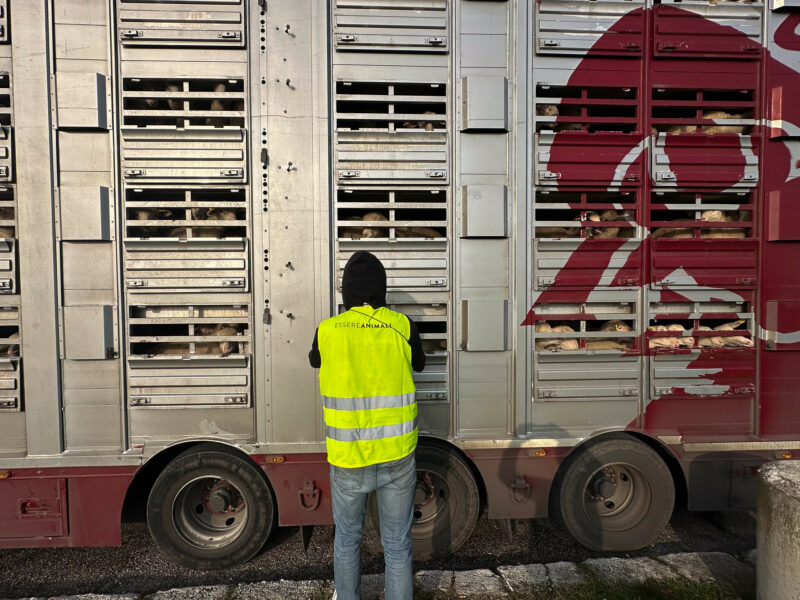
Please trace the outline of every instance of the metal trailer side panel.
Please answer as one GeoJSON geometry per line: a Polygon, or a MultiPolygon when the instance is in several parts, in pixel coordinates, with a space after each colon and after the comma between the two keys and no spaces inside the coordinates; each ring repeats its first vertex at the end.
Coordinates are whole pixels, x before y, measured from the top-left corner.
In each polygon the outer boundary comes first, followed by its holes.
{"type": "Polygon", "coordinates": [[[265,214],[269,240],[269,271],[264,270],[266,296],[272,323],[265,328],[270,338],[270,370],[264,374],[271,387],[267,441],[272,445],[319,443],[323,438],[322,414],[318,400],[316,379],[306,360],[317,323],[326,316],[330,300],[328,236],[329,200],[327,182],[328,176],[327,79],[321,76],[327,72],[327,7],[322,1],[307,1],[272,5],[264,18],[269,50],[264,61],[268,81],[266,103],[262,110],[262,119],[267,132],[268,162],[265,175],[269,184],[269,212],[265,214]]]}
{"type": "Polygon", "coordinates": [[[58,357],[56,309],[52,302],[42,302],[41,299],[55,299],[57,294],[53,202],[54,178],[51,148],[54,143],[48,80],[42,76],[50,71],[48,47],[51,42],[47,37],[47,7],[42,3],[35,3],[22,10],[11,11],[12,41],[15,105],[27,109],[14,116],[18,129],[15,138],[16,147],[25,149],[16,156],[17,192],[19,196],[19,238],[24,242],[19,249],[19,270],[26,274],[20,281],[20,301],[25,307],[21,354],[36,366],[36,373],[24,379],[26,443],[26,453],[32,455],[58,455],[64,447],[61,419],[60,373],[58,357]]]}

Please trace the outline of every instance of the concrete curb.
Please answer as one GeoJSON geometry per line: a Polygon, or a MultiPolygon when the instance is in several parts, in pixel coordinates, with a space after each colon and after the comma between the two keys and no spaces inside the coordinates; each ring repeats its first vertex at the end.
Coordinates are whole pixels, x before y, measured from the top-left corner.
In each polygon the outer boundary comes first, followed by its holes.
{"type": "MultiPolygon", "coordinates": [[[[420,571],[415,574],[415,590],[426,598],[450,598],[482,600],[509,600],[583,583],[593,578],[613,583],[641,583],[648,581],[683,578],[692,581],[713,583],[726,592],[732,585],[756,587],[753,550],[741,561],[728,554],[717,552],[696,552],[672,554],[653,558],[608,558],[588,559],[580,563],[564,562],[497,567],[496,572],[486,569],[466,571],[420,571]]],[[[280,580],[244,584],[179,588],[144,595],[134,594],[89,594],[66,596],[52,596],[47,600],[325,600],[331,597],[334,587],[330,580],[315,580],[297,581],[280,580]]],[[[362,580],[362,600],[382,600],[383,575],[365,575],[362,580]]]]}

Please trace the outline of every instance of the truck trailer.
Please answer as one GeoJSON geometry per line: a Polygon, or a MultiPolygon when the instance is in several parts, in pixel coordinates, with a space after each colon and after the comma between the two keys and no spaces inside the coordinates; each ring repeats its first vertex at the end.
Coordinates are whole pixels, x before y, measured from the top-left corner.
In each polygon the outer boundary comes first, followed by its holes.
{"type": "Polygon", "coordinates": [[[652,543],[679,503],[693,510],[744,510],[755,506],[755,470],[766,461],[796,458],[800,448],[800,51],[799,1],[559,0],[0,0],[0,547],[120,545],[122,509],[144,508],[154,540],[174,561],[197,569],[225,568],[252,558],[276,527],[332,524],[321,399],[307,355],[318,322],[342,310],[341,269],[352,252],[368,249],[387,266],[388,306],[411,317],[421,333],[428,364],[416,377],[419,434],[413,544],[418,559],[447,555],[466,541],[480,513],[493,519],[556,518],[580,543],[595,550],[626,551],[652,543]]]}

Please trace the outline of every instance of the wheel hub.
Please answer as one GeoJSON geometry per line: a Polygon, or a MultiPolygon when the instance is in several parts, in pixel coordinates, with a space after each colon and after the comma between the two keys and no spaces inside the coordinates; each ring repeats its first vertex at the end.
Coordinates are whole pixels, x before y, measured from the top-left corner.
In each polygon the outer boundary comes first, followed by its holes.
{"type": "Polygon", "coordinates": [[[599,528],[611,531],[623,531],[637,524],[647,511],[651,502],[650,487],[643,474],[634,466],[627,464],[610,464],[600,468],[589,477],[586,484],[583,503],[585,513],[599,528]]]}
{"type": "Polygon", "coordinates": [[[196,547],[207,549],[224,547],[240,536],[247,519],[247,505],[241,492],[232,482],[221,477],[203,476],[186,483],[176,496],[172,506],[172,518],[176,529],[185,540],[196,547]]]}
{"type": "Polygon", "coordinates": [[[205,504],[206,509],[215,514],[220,515],[228,515],[233,514],[239,511],[243,508],[244,504],[243,500],[236,489],[225,480],[220,479],[216,483],[210,482],[207,485],[207,494],[205,504]]]}
{"type": "Polygon", "coordinates": [[[588,488],[589,497],[593,500],[606,500],[614,494],[617,487],[616,473],[613,468],[605,467],[590,481],[588,488]]]}

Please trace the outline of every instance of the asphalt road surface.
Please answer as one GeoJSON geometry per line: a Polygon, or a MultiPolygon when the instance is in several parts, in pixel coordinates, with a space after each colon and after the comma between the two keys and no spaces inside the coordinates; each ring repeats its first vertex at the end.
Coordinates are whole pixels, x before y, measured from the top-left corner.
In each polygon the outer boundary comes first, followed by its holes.
{"type": "MultiPolygon", "coordinates": [[[[275,531],[263,550],[251,561],[237,568],[210,572],[193,571],[175,565],[154,546],[145,522],[136,521],[123,524],[121,548],[56,548],[0,550],[0,598],[16,598],[65,594],[134,592],[144,594],[176,587],[253,582],[283,578],[293,580],[332,578],[333,526],[315,528],[307,554],[303,552],[300,528],[280,528],[275,531]]],[[[462,570],[519,564],[573,561],[609,555],[586,550],[547,520],[518,520],[512,532],[509,522],[494,521],[481,517],[470,539],[455,555],[442,560],[415,563],[415,569],[449,569],[462,570]]],[[[673,516],[671,523],[654,544],[640,551],[616,555],[626,557],[697,551],[723,551],[734,555],[743,553],[755,547],[755,519],[748,513],[691,513],[680,511],[673,516]]],[[[379,545],[367,541],[362,554],[363,573],[381,572],[383,568],[379,545]]]]}

